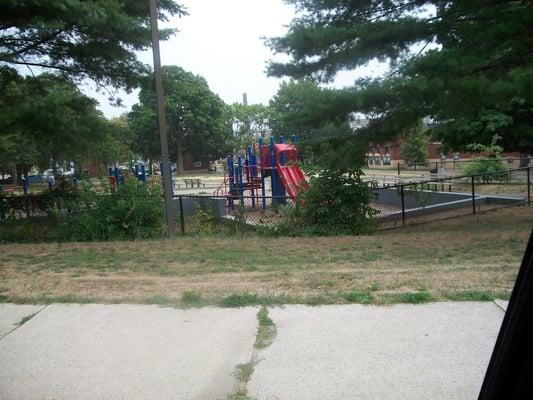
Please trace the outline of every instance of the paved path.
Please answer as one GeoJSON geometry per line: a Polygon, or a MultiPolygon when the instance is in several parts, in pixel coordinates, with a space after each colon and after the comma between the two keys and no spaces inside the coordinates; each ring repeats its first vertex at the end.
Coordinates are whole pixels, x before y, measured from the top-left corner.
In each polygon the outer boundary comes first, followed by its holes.
{"type": "Polygon", "coordinates": [[[25,318],[28,318],[38,312],[42,310],[45,306],[25,305],[1,304],[0,309],[0,339],[17,328],[19,323],[25,318]]]}
{"type": "MultiPolygon", "coordinates": [[[[251,360],[257,325],[257,308],[225,309],[208,308],[189,310],[132,305],[75,305],[21,306],[0,304],[0,400],[53,399],[57,400],[98,399],[225,399],[235,388],[234,367],[251,360]],[[34,317],[17,328],[20,319],[35,313],[34,317]]],[[[475,399],[481,383],[503,315],[503,309],[494,303],[435,303],[423,305],[399,305],[384,307],[355,305],[314,307],[294,306],[270,308],[270,315],[277,327],[277,334],[272,345],[256,354],[258,361],[248,386],[248,395],[259,400],[290,399],[475,399]]]]}
{"type": "Polygon", "coordinates": [[[257,311],[253,308],[235,310],[206,308],[197,310],[179,310],[149,306],[109,305],[51,305],[0,341],[0,399],[52,399],[56,400],[97,399],[158,399],[211,399],[222,398],[233,390],[234,380],[232,373],[236,364],[248,362],[255,338],[257,311]]]}
{"type": "Polygon", "coordinates": [[[273,344],[261,353],[262,360],[255,369],[249,388],[252,395],[260,399],[372,399],[447,400],[476,399],[483,379],[504,313],[495,303],[434,303],[425,305],[364,306],[360,305],[319,307],[315,308],[296,306],[271,310],[270,315],[277,325],[278,334],[273,344]]]}

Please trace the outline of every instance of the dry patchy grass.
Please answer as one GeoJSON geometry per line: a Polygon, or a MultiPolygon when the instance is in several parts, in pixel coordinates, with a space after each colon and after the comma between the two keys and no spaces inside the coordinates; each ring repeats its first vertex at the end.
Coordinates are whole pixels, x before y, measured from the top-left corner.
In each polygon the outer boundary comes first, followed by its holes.
{"type": "Polygon", "coordinates": [[[494,212],[358,237],[272,238],[249,238],[187,237],[176,240],[127,242],[0,245],[0,298],[6,301],[31,302],[71,301],[112,302],[143,302],[163,304],[180,304],[183,293],[195,293],[202,304],[221,303],[230,295],[254,293],[249,302],[302,302],[311,304],[347,301],[358,296],[345,296],[350,292],[371,293],[372,302],[402,301],[400,294],[427,292],[431,299],[483,299],[507,295],[511,290],[533,222],[533,209],[524,207],[499,210],[494,212]]]}

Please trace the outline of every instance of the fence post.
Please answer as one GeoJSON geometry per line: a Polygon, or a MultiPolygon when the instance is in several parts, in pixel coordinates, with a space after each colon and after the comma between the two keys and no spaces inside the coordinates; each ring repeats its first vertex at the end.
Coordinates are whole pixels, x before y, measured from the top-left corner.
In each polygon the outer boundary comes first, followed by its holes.
{"type": "Polygon", "coordinates": [[[475,194],[475,178],[472,174],[471,178],[471,182],[472,200],[473,214],[476,214],[475,194]]]}
{"type": "Polygon", "coordinates": [[[400,186],[401,194],[401,199],[402,217],[402,225],[405,225],[405,210],[404,193],[404,186],[402,185],[400,186]]]}
{"type": "Polygon", "coordinates": [[[531,207],[531,171],[531,167],[527,167],[527,205],[531,207]]]}
{"type": "Polygon", "coordinates": [[[26,212],[26,216],[27,218],[31,217],[30,202],[29,196],[30,195],[26,194],[22,197],[25,199],[26,212]]]}
{"type": "Polygon", "coordinates": [[[5,207],[6,209],[4,202],[5,202],[3,197],[0,192],[0,221],[4,221],[7,219],[6,214],[5,207]]]}
{"type": "Polygon", "coordinates": [[[398,162],[397,165],[397,175],[400,175],[400,162],[398,162]]]}
{"type": "Polygon", "coordinates": [[[183,210],[183,201],[182,196],[179,196],[179,204],[180,218],[181,232],[183,236],[185,233],[185,222],[183,210]]]}

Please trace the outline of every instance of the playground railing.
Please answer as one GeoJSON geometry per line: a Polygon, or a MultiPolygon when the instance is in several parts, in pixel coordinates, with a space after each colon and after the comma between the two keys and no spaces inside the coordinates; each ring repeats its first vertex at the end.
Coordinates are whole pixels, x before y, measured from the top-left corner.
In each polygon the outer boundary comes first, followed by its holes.
{"type": "Polygon", "coordinates": [[[445,176],[419,181],[387,185],[375,189],[375,198],[372,205],[377,211],[376,217],[380,228],[385,229],[467,215],[476,214],[495,209],[526,204],[531,205],[531,167],[525,167],[492,172],[467,175],[445,176]]]}

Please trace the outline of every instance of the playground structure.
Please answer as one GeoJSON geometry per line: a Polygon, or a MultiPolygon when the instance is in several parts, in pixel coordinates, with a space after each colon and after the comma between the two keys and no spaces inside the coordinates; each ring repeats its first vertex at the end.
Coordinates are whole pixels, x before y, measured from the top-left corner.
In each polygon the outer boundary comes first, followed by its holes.
{"type": "Polygon", "coordinates": [[[260,202],[263,209],[267,208],[267,197],[272,198],[273,203],[282,204],[286,203],[287,198],[294,200],[299,192],[307,188],[307,183],[298,163],[298,154],[295,146],[296,136],[291,134],[290,143],[286,143],[283,136],[279,136],[279,143],[276,143],[274,137],[270,137],[269,143],[265,144],[262,138],[246,148],[244,154],[228,154],[226,162],[226,170],[223,183],[214,192],[215,196],[225,195],[227,199],[227,207],[233,211],[235,201],[239,201],[240,205],[243,206],[245,197],[251,199],[251,206],[256,207],[260,202]],[[267,196],[266,178],[270,178],[270,187],[271,195],[267,196]],[[250,196],[245,196],[245,192],[250,192],[250,196]]]}
{"type": "MultiPolygon", "coordinates": [[[[108,178],[110,186],[113,190],[118,186],[122,185],[124,182],[124,177],[121,173],[120,169],[117,165],[108,166],[108,178]]],[[[142,182],[146,182],[147,177],[145,165],[141,163],[136,163],[131,166],[132,172],[137,179],[142,182]]]]}

